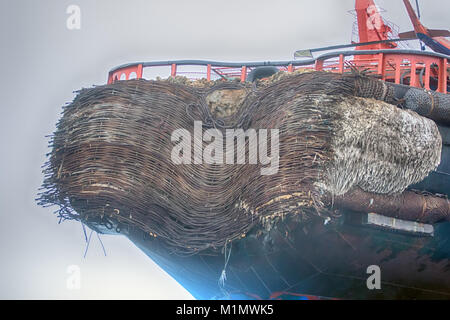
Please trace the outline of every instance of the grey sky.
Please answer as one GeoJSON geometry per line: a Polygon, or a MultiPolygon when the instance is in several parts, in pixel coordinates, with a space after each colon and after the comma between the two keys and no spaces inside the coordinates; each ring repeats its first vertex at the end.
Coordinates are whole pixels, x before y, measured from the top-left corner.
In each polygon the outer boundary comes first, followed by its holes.
{"type": "MultiPolygon", "coordinates": [[[[0,198],[0,298],[183,298],[191,296],[124,237],[102,236],[108,255],[104,257],[98,241],[94,235],[86,260],[83,256],[85,246],[80,223],[68,222],[58,225],[52,209],[39,208],[34,200],[42,179],[40,166],[44,163],[48,139],[44,136],[52,133],[60,116],[61,106],[73,99],[73,90],[105,83],[109,68],[128,62],[192,58],[232,61],[277,60],[290,59],[295,50],[350,42],[354,17],[346,12],[354,8],[354,0],[282,0],[272,1],[252,0],[148,1],[88,0],[48,1],[0,0],[0,79],[1,83],[0,100],[1,177],[0,198]],[[66,9],[71,3],[81,7],[81,30],[70,31],[66,27],[66,9]],[[66,290],[67,265],[78,264],[81,269],[81,290],[66,290]]],[[[448,28],[450,5],[448,0],[421,0],[422,22],[429,28],[448,28]]],[[[387,10],[382,16],[399,25],[401,31],[410,31],[412,27],[401,0],[377,0],[377,4],[387,10]]]]}

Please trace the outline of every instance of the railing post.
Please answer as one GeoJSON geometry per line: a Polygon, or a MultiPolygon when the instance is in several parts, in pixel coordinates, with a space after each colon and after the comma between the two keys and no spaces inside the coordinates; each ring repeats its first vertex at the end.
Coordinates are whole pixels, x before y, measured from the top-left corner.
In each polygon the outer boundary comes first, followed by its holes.
{"type": "Polygon", "coordinates": [[[176,64],[172,64],[171,67],[171,76],[174,77],[176,76],[177,69],[177,65],[176,64]]]}
{"type": "Polygon", "coordinates": [[[430,63],[426,62],[425,63],[425,73],[424,77],[425,77],[424,81],[424,85],[425,89],[430,90],[430,69],[431,67],[430,63]]]}
{"type": "Polygon", "coordinates": [[[208,64],[207,67],[207,81],[210,81],[211,77],[211,64],[208,64]]]}
{"type": "Polygon", "coordinates": [[[339,70],[338,70],[340,74],[344,73],[344,56],[345,55],[341,54],[339,56],[339,70]]]}
{"type": "Polygon", "coordinates": [[[417,76],[416,72],[417,68],[417,61],[415,58],[411,58],[410,63],[411,63],[410,78],[410,84],[408,85],[412,86],[417,87],[417,76]]]}
{"type": "Polygon", "coordinates": [[[315,70],[317,71],[321,71],[323,70],[323,66],[324,62],[323,60],[316,60],[315,65],[315,70]]]}
{"type": "Polygon", "coordinates": [[[137,68],[137,73],[136,78],[138,79],[142,79],[143,77],[143,65],[141,64],[139,64],[137,68]]]}
{"type": "Polygon", "coordinates": [[[401,67],[402,59],[399,57],[397,57],[394,59],[395,63],[395,76],[394,81],[397,85],[398,84],[400,83],[401,71],[401,67]]]}
{"type": "Polygon", "coordinates": [[[440,58],[439,64],[438,85],[438,91],[443,93],[446,94],[447,92],[447,59],[445,58],[440,58]]]}
{"type": "Polygon", "coordinates": [[[379,53],[378,56],[378,68],[377,73],[382,76],[381,77],[384,81],[384,61],[385,63],[384,55],[383,53],[379,53]]]}
{"type": "Polygon", "coordinates": [[[247,74],[246,66],[242,66],[241,69],[241,76],[240,81],[243,82],[246,80],[246,72],[247,74]]]}
{"type": "Polygon", "coordinates": [[[107,84],[112,84],[113,82],[113,74],[114,73],[110,72],[109,71],[107,84]]]}

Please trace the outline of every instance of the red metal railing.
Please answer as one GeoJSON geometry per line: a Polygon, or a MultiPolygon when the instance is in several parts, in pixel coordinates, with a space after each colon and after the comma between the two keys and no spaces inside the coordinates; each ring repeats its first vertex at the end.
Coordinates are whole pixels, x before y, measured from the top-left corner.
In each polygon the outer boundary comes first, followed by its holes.
{"type": "Polygon", "coordinates": [[[407,50],[381,50],[377,51],[350,51],[327,54],[314,59],[287,61],[263,62],[249,62],[235,63],[195,60],[160,61],[129,64],[116,68],[109,72],[108,84],[118,80],[128,80],[132,78],[143,78],[143,69],[158,66],[165,66],[170,67],[170,76],[184,75],[191,79],[205,78],[210,81],[213,77],[227,79],[239,79],[245,81],[250,71],[259,66],[275,66],[281,70],[292,72],[298,69],[313,69],[319,71],[325,71],[341,73],[349,73],[355,68],[362,69],[374,75],[378,75],[381,79],[399,84],[404,84],[416,87],[423,87],[427,89],[434,89],[439,92],[447,93],[448,77],[448,56],[427,52],[407,50]],[[205,71],[179,71],[177,66],[203,66],[205,71]]]}
{"type": "Polygon", "coordinates": [[[114,72],[110,72],[108,76],[108,84],[118,80],[129,80],[132,78],[130,77],[133,73],[135,74],[135,78],[139,79],[143,77],[143,65],[141,64],[135,64],[137,65],[132,65],[118,69],[114,72]]]}

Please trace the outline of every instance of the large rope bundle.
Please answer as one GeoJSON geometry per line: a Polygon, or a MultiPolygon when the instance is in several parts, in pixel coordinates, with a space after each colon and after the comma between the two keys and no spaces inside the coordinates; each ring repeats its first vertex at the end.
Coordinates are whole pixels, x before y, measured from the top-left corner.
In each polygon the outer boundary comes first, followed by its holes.
{"type": "MultiPolygon", "coordinates": [[[[66,106],[51,142],[52,151],[45,170],[44,190],[39,199],[41,205],[58,205],[62,219],[75,219],[121,230],[130,224],[161,240],[172,250],[181,253],[192,253],[209,248],[216,248],[244,236],[255,224],[270,225],[271,221],[287,214],[296,215],[303,222],[313,215],[325,215],[323,195],[342,194],[356,186],[371,192],[386,193],[401,192],[410,184],[422,180],[439,162],[441,141],[438,130],[432,121],[384,102],[355,96],[370,97],[372,92],[381,100],[391,99],[388,92],[372,89],[380,86],[378,81],[357,75],[345,76],[320,72],[313,72],[288,77],[260,86],[230,82],[221,82],[199,87],[163,81],[131,80],[82,90],[70,105],[66,106]],[[204,130],[214,128],[225,135],[226,129],[279,129],[279,170],[273,175],[261,175],[261,169],[267,165],[249,163],[249,139],[245,139],[247,154],[245,164],[175,164],[171,159],[172,147],[171,134],[180,127],[192,133],[195,121],[202,121],[204,130]],[[219,112],[210,105],[220,90],[236,91],[236,107],[219,112]],[[382,132],[380,141],[374,141],[377,131],[382,132]],[[226,115],[222,120],[216,115],[226,115]],[[357,130],[352,132],[352,122],[357,130]]],[[[209,143],[203,142],[203,151],[209,143]]]]}

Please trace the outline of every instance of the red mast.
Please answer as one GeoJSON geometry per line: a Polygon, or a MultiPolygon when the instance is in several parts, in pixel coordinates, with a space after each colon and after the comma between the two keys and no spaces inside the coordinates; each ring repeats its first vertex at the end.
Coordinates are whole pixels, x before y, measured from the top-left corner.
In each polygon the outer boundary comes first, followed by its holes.
{"type": "MultiPolygon", "coordinates": [[[[356,0],[355,5],[355,9],[357,17],[359,40],[359,42],[367,42],[385,40],[389,40],[389,35],[392,31],[390,27],[386,25],[382,18],[378,8],[375,4],[373,0],[356,0]]],[[[394,43],[378,43],[380,44],[375,44],[360,46],[356,47],[356,50],[370,50],[391,49],[398,46],[394,43]]]]}

